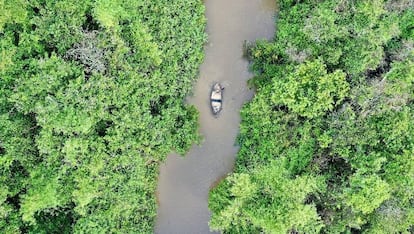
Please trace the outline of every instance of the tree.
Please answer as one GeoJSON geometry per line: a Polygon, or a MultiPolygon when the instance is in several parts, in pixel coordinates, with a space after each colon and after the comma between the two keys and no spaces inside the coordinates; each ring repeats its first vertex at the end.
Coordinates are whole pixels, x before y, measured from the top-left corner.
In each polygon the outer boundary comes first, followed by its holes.
{"type": "Polygon", "coordinates": [[[340,104],[341,102],[347,95],[349,88],[348,84],[345,79],[345,73],[339,70],[332,73],[327,73],[325,65],[319,60],[314,60],[316,61],[307,62],[296,67],[295,71],[287,75],[286,79],[275,79],[273,84],[272,101],[274,104],[285,105],[294,112],[302,116],[311,118],[319,116],[323,114],[327,111],[331,111],[336,106],[340,104]]]}
{"type": "Polygon", "coordinates": [[[3,32],[4,28],[6,24],[20,23],[24,22],[27,18],[27,13],[26,8],[28,4],[25,0],[17,0],[7,1],[4,0],[0,1],[0,8],[2,13],[0,17],[0,32],[3,32]]]}
{"type": "Polygon", "coordinates": [[[249,232],[282,233],[286,233],[292,230],[309,233],[318,233],[322,226],[315,207],[311,204],[304,204],[307,197],[318,190],[318,181],[320,178],[309,176],[301,176],[294,179],[289,179],[288,172],[283,166],[283,162],[286,158],[280,158],[281,162],[274,161],[264,168],[257,168],[252,174],[237,173],[227,178],[216,188],[212,192],[210,196],[210,208],[214,214],[210,222],[210,226],[213,230],[222,231],[226,233],[245,233],[249,232]]]}
{"type": "Polygon", "coordinates": [[[344,197],[345,195],[345,204],[351,206],[353,211],[360,212],[365,215],[371,213],[381,205],[385,201],[391,197],[390,188],[388,184],[376,175],[368,175],[354,174],[350,179],[350,188],[345,190],[344,197]]]}

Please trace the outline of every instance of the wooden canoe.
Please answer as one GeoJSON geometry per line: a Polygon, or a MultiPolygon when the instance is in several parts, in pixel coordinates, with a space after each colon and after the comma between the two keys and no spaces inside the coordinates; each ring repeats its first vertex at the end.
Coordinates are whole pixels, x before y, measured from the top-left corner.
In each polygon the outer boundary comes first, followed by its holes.
{"type": "Polygon", "coordinates": [[[215,83],[212,87],[210,99],[212,111],[214,115],[217,115],[222,109],[222,102],[223,90],[224,88],[219,83],[215,83]]]}

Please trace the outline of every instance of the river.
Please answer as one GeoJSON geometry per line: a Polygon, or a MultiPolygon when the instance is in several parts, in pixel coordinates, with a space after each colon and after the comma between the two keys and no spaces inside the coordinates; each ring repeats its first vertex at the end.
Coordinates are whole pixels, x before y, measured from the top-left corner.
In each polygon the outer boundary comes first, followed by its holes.
{"type": "Polygon", "coordinates": [[[197,234],[210,233],[208,223],[211,214],[208,209],[208,194],[211,186],[232,171],[238,148],[234,143],[239,130],[240,119],[239,112],[243,103],[252,98],[253,92],[247,88],[246,82],[252,76],[248,69],[248,62],[243,56],[243,41],[253,41],[257,39],[271,39],[274,34],[274,28],[275,0],[205,0],[208,42],[205,46],[205,59],[200,69],[200,76],[194,87],[193,96],[188,97],[188,102],[196,106],[200,113],[200,133],[204,139],[200,146],[194,146],[184,158],[173,154],[168,156],[166,162],[161,166],[157,191],[159,204],[156,223],[155,232],[161,234],[183,234],[188,233],[197,234]],[[224,85],[223,110],[218,118],[212,116],[209,104],[209,95],[212,84],[217,81],[224,85]]]}

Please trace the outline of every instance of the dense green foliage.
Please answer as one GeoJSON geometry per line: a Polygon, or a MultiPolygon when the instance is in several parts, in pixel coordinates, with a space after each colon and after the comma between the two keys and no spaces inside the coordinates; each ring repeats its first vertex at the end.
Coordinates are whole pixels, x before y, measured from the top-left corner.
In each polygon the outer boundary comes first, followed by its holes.
{"type": "Polygon", "coordinates": [[[98,0],[94,1],[54,0],[0,0],[0,233],[152,233],[156,205],[155,193],[159,162],[171,151],[183,153],[200,138],[197,134],[197,113],[193,107],[184,104],[184,98],[190,90],[203,57],[202,46],[205,40],[204,27],[205,23],[203,3],[198,0],[160,1],[144,0],[98,0]]]}
{"type": "Polygon", "coordinates": [[[248,51],[256,77],[251,81],[257,89],[256,97],[243,108],[241,129],[239,141],[241,147],[236,164],[235,172],[219,184],[210,194],[209,206],[213,213],[210,225],[212,229],[230,233],[407,233],[414,232],[414,12],[414,2],[403,0],[321,0],[281,0],[277,24],[277,33],[273,42],[258,41],[248,51]]]}

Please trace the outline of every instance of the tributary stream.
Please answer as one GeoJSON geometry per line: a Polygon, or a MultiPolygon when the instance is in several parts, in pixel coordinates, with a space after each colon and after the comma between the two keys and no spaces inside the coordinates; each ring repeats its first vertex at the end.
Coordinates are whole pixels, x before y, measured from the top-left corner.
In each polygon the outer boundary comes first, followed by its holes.
{"type": "Polygon", "coordinates": [[[205,59],[200,69],[200,76],[194,88],[193,95],[188,98],[188,102],[196,106],[200,113],[199,124],[203,141],[200,146],[194,146],[186,156],[182,157],[173,154],[168,156],[165,164],[161,165],[158,188],[158,198],[159,204],[155,232],[161,234],[197,234],[210,233],[208,224],[211,214],[208,208],[208,196],[210,188],[219,180],[225,177],[233,169],[235,157],[238,151],[235,141],[239,130],[240,118],[239,112],[243,104],[253,97],[253,92],[247,88],[247,80],[252,76],[248,69],[248,62],[243,56],[243,42],[259,39],[269,39],[273,37],[274,31],[275,0],[205,0],[208,42],[205,46],[205,59]],[[209,102],[209,96],[211,87],[214,82],[219,82],[225,87],[223,101],[223,109],[219,117],[215,118],[211,113],[209,102]]]}

